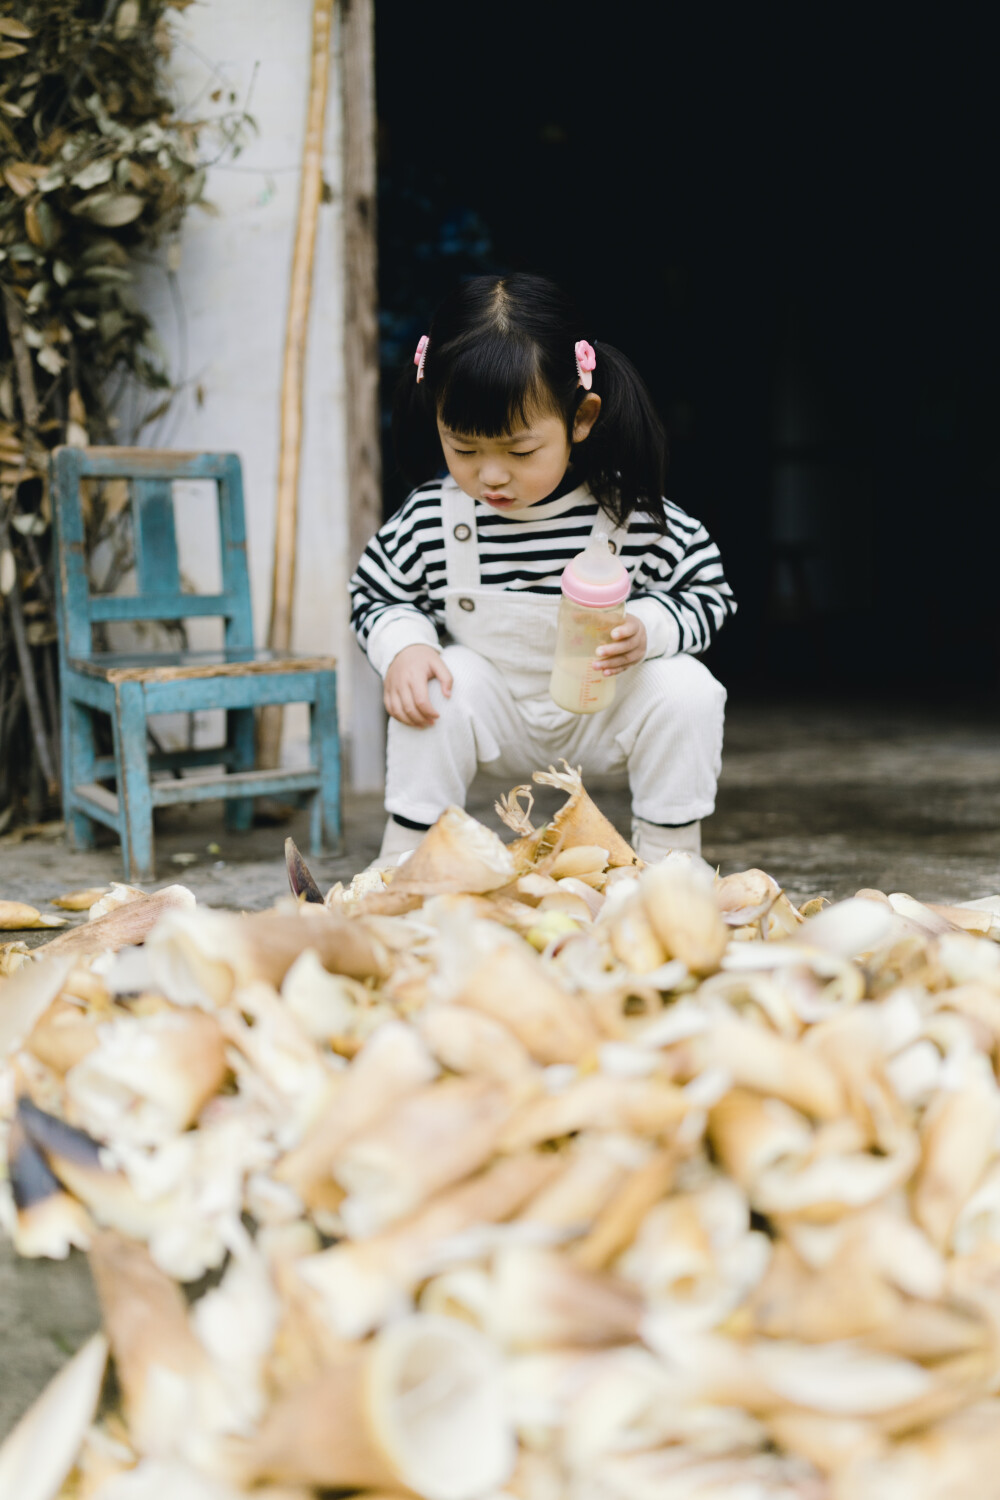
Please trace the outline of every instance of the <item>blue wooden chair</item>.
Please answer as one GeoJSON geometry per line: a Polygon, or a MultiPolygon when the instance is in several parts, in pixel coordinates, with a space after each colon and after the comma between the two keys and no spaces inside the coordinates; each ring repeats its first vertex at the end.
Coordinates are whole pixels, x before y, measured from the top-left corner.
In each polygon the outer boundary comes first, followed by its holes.
{"type": "Polygon", "coordinates": [[[72,841],[79,847],[92,847],[96,821],[118,830],[128,879],[151,878],[154,870],[153,808],[224,797],[227,827],[235,832],[250,828],[253,797],[312,794],[312,852],[340,839],[340,766],[334,659],[284,656],[254,649],[245,535],[241,466],[237,455],[114,448],[59,448],[53,453],[51,466],[62,717],[62,783],[64,815],[72,841]],[[91,594],[82,507],[82,484],[88,479],[120,479],[130,483],[138,593],[129,597],[91,594]],[[216,482],[221,543],[222,593],[205,596],[182,592],[171,485],[180,479],[216,482]],[[159,652],[118,654],[93,651],[92,626],[99,621],[174,621],[198,616],[224,619],[224,648],[215,652],[159,652]],[[254,708],[295,702],[310,704],[312,765],[306,770],[254,770],[254,708]],[[223,748],[149,754],[147,735],[148,715],[215,708],[226,710],[227,740],[223,748]],[[94,712],[111,716],[114,756],[96,754],[94,712]],[[184,767],[224,765],[225,772],[201,779],[177,775],[184,767]],[[152,778],[157,769],[174,773],[166,779],[152,778]],[[115,792],[100,784],[114,778],[115,792]]]}

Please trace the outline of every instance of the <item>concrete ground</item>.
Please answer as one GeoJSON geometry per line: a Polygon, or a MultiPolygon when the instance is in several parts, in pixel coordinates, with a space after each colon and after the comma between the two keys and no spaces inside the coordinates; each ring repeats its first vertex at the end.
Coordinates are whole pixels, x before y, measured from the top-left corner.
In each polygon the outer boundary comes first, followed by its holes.
{"type": "MultiPolygon", "coordinates": [[[[969,707],[932,709],[869,704],[836,706],[805,703],[731,705],[717,812],[704,826],[704,854],[725,873],[755,865],[770,871],[797,901],[816,895],[843,897],[866,885],[934,900],[955,901],[1000,892],[1000,711],[969,707]]],[[[96,1311],[83,1258],[64,1263],[18,1262],[0,1239],[0,1436],[96,1323],[96,1311]]],[[[248,909],[264,908],[287,890],[281,854],[287,831],[307,850],[307,815],[299,812],[288,826],[258,827],[240,838],[225,834],[219,803],[169,810],[157,825],[158,885],[182,880],[206,903],[248,909]]],[[[68,850],[58,838],[13,843],[0,838],[0,898],[27,901],[42,908],[58,893],[124,878],[114,845],[87,852],[68,850]]],[[[321,888],[360,869],[378,851],[383,817],[378,797],[348,796],[345,803],[345,853],[312,861],[321,888]]],[[[628,833],[628,797],[624,786],[592,786],[600,805],[624,832],[628,833]]],[[[492,804],[499,785],[483,781],[473,790],[469,810],[495,827],[492,804]]],[[[539,808],[557,806],[561,798],[547,793],[539,808]]],[[[4,934],[37,942],[43,934],[4,934]]]]}

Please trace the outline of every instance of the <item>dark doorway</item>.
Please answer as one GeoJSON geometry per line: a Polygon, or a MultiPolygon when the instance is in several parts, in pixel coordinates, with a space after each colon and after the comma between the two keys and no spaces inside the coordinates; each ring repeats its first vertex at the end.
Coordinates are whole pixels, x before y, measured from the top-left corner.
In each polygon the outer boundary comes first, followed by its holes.
{"type": "MultiPolygon", "coordinates": [[[[719,542],[742,611],[713,650],[712,668],[736,689],[934,695],[995,689],[1000,671],[1000,628],[995,575],[1000,526],[996,267],[1000,261],[992,188],[993,108],[986,37],[960,34],[954,20],[853,21],[843,8],[572,6],[503,7],[434,0],[407,6],[377,5],[377,79],[380,126],[380,284],[385,377],[394,380],[439,296],[461,276],[497,269],[544,269],[569,287],[589,317],[591,336],[620,346],[642,369],[671,433],[670,496],[707,524],[719,542]]],[[[386,504],[393,509],[405,491],[388,463],[386,504]]]]}

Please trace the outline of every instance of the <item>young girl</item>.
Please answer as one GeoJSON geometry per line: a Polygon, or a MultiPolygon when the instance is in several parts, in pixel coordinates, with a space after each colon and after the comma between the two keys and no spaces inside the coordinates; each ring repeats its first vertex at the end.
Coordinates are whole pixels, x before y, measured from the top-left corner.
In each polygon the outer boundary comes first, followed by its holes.
{"type": "Polygon", "coordinates": [[[632,794],[632,844],[644,861],[658,860],[673,847],[700,851],[700,820],[712,812],[721,759],[725,690],[696,658],[736,607],[714,544],[701,524],[663,497],[664,433],[637,371],[616,348],[584,340],[585,326],[560,288],[541,276],[518,274],[469,280],[449,296],[439,309],[397,394],[394,434],[399,462],[417,488],[370,542],[351,581],[352,626],[383,682],[389,723],[385,804],[389,817],[378,863],[390,863],[419,843],[425,830],[451,804],[462,806],[478,766],[515,781],[560,757],[592,774],[627,770],[632,794]],[[549,694],[562,570],[598,529],[608,532],[633,580],[625,620],[598,651],[598,667],[619,679],[612,704],[600,712],[580,716],[556,706],[549,694]]]}

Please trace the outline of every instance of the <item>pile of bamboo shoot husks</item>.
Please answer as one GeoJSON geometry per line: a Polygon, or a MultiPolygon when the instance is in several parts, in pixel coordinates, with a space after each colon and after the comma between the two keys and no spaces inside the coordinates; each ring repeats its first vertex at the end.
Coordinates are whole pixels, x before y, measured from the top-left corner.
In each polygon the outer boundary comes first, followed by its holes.
{"type": "Polygon", "coordinates": [[[644,869],[569,771],[537,777],[570,793],[553,822],[532,828],[526,787],[502,801],[513,844],[451,808],[398,871],[369,871],[323,898],[292,848],[288,905],[248,917],[201,908],[178,886],[152,897],[122,887],[0,983],[0,1115],[6,1172],[0,1212],[20,1253],[61,1257],[74,1245],[88,1252],[105,1326],[67,1365],[0,1450],[0,1500],[221,1500],[312,1496],[322,1491],[466,1500],[987,1500],[1000,1494],[1000,901],[946,909],[875,891],[799,909],[758,869],[721,879],[690,854],[644,869]]]}

